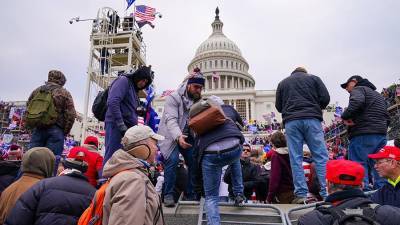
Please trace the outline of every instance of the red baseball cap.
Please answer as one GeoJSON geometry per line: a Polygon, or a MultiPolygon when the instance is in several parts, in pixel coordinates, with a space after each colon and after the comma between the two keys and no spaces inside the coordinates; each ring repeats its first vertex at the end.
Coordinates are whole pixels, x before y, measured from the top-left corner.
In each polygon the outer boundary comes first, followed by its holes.
{"type": "Polygon", "coordinates": [[[383,148],[378,152],[374,154],[369,154],[368,157],[372,159],[380,159],[389,158],[397,160],[395,161],[400,161],[400,149],[394,146],[386,146],[383,148]]]}
{"type": "Polygon", "coordinates": [[[362,184],[365,173],[364,168],[362,165],[356,162],[348,160],[329,160],[326,167],[327,172],[326,173],[326,179],[331,182],[336,184],[351,185],[355,186],[360,185],[362,184]]]}
{"type": "Polygon", "coordinates": [[[94,136],[89,136],[87,137],[86,138],[84,142],[84,144],[93,145],[95,145],[97,148],[99,144],[98,142],[98,138],[94,136]]]}

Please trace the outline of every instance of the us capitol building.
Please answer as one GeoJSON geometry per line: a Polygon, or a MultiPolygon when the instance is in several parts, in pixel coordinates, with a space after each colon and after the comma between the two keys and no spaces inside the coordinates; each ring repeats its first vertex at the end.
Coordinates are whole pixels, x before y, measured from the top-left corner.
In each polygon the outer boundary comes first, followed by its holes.
{"type": "MultiPolygon", "coordinates": [[[[277,121],[281,121],[281,117],[275,107],[275,90],[255,90],[255,80],[252,75],[248,72],[249,68],[249,64],[242,55],[241,51],[234,42],[224,35],[223,30],[223,23],[219,17],[219,9],[217,8],[214,22],[211,25],[213,30],[211,35],[197,49],[194,57],[188,66],[189,74],[194,68],[199,67],[206,79],[203,95],[205,97],[212,95],[219,96],[225,103],[234,106],[243,119],[250,120],[264,121],[272,111],[276,116],[277,121]]],[[[159,116],[162,115],[165,98],[158,96],[154,99],[153,105],[159,116]]]]}

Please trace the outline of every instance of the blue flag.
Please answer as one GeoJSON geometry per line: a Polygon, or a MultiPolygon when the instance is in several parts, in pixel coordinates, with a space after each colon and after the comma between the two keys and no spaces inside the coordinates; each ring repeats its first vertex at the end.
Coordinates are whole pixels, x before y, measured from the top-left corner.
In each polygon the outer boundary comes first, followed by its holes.
{"type": "Polygon", "coordinates": [[[126,0],[128,5],[126,9],[127,9],[136,1],[134,0],[126,0]]]}

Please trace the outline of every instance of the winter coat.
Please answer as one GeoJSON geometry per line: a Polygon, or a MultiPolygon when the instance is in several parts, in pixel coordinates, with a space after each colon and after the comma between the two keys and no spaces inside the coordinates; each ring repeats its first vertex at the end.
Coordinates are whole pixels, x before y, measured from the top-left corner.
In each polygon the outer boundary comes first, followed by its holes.
{"type": "MultiPolygon", "coordinates": [[[[336,192],[328,196],[326,200],[327,203],[331,203],[337,206],[335,207],[352,208],[356,208],[360,206],[358,203],[363,201],[365,205],[374,203],[368,199],[360,189],[353,189],[349,190],[336,192]]],[[[380,224],[385,225],[398,225],[400,220],[400,208],[395,207],[387,205],[382,205],[375,207],[376,219],[380,224]]],[[[299,218],[298,225],[323,225],[332,224],[333,220],[332,216],[328,214],[325,215],[317,210],[314,210],[305,214],[299,218]]]]}
{"type": "Polygon", "coordinates": [[[125,124],[127,128],[134,126],[138,123],[138,117],[136,109],[139,105],[139,99],[133,83],[128,77],[124,76],[120,76],[113,82],[109,90],[107,102],[107,108],[105,122],[110,122],[114,123],[118,126],[125,124]]]}
{"type": "Polygon", "coordinates": [[[375,91],[375,86],[366,79],[359,81],[353,89],[350,94],[349,104],[347,108],[343,113],[341,117],[346,120],[352,119],[355,125],[348,127],[348,131],[350,139],[355,136],[369,134],[384,134],[386,135],[390,119],[387,110],[387,106],[384,97],[375,91]]]}
{"type": "Polygon", "coordinates": [[[41,176],[35,174],[25,173],[24,175],[6,189],[5,190],[0,198],[0,224],[3,224],[6,218],[15,205],[20,196],[24,193],[35,184],[44,178],[45,177],[41,176]]]}
{"type": "Polygon", "coordinates": [[[292,174],[287,146],[283,148],[278,148],[275,150],[275,154],[272,154],[271,161],[271,165],[269,185],[269,192],[267,198],[267,202],[273,202],[279,193],[284,193],[293,192],[294,190],[292,174]]]}
{"type": "Polygon", "coordinates": [[[391,183],[387,183],[379,189],[371,196],[371,200],[376,203],[378,204],[385,205],[391,205],[400,208],[400,183],[399,183],[394,187],[391,183]]]}
{"type": "Polygon", "coordinates": [[[186,91],[187,83],[182,83],[178,89],[170,95],[166,97],[164,107],[164,111],[161,120],[159,124],[158,133],[159,134],[165,137],[165,140],[158,142],[160,150],[163,155],[164,159],[168,159],[170,155],[175,148],[177,144],[177,139],[182,133],[185,127],[188,123],[189,114],[189,110],[193,102],[187,95],[186,91]]]}
{"type": "Polygon", "coordinates": [[[317,76],[301,72],[294,72],[288,77],[281,81],[278,86],[276,93],[275,107],[282,114],[283,122],[285,123],[291,120],[315,118],[321,121],[323,120],[322,113],[322,109],[325,109],[331,99],[328,91],[321,79],[317,76]]]}
{"type": "Polygon", "coordinates": [[[241,145],[244,141],[244,137],[237,125],[234,123],[237,123],[243,126],[243,122],[240,116],[236,110],[232,106],[228,105],[221,105],[222,110],[227,118],[231,118],[225,121],[225,123],[218,126],[214,129],[202,135],[197,136],[195,140],[195,148],[201,153],[210,145],[219,141],[226,138],[238,138],[241,145]]]}
{"type": "Polygon", "coordinates": [[[122,150],[117,150],[107,162],[104,167],[103,176],[108,178],[112,177],[112,178],[106,190],[103,208],[103,217],[102,224],[107,225],[146,224],[144,225],[157,224],[164,224],[163,219],[161,202],[160,198],[145,171],[144,164],[130,154],[122,150]]]}
{"type": "Polygon", "coordinates": [[[84,159],[84,161],[88,163],[88,167],[86,172],[84,173],[88,180],[90,184],[94,186],[95,188],[97,185],[97,178],[98,180],[102,169],[103,159],[103,158],[92,146],[88,145],[84,145],[83,147],[75,147],[71,149],[67,157],[68,158],[75,158],[78,152],[82,152],[85,154],[84,159]]]}
{"type": "Polygon", "coordinates": [[[48,149],[43,147],[35,147],[26,152],[23,156],[21,165],[22,177],[13,183],[7,188],[4,191],[0,197],[0,224],[2,224],[21,195],[27,191],[31,187],[39,181],[44,178],[51,177],[54,171],[55,157],[52,152],[48,149]]]}
{"type": "Polygon", "coordinates": [[[49,78],[45,85],[39,87],[33,91],[28,99],[27,105],[29,105],[34,96],[42,89],[51,90],[52,95],[56,111],[58,115],[56,123],[64,132],[64,134],[68,134],[72,127],[76,117],[76,111],[75,111],[73,99],[69,91],[68,91],[63,87],[66,82],[65,76],[59,71],[49,71],[49,78]]]}
{"type": "Polygon", "coordinates": [[[20,161],[6,161],[0,160],[0,197],[5,188],[6,189],[11,183],[13,183],[14,182],[19,170],[20,166],[20,161]]]}
{"type": "MultiPolygon", "coordinates": [[[[257,165],[253,163],[248,159],[245,160],[241,159],[240,162],[241,163],[242,177],[244,189],[244,194],[246,198],[250,198],[253,192],[253,189],[257,188],[257,184],[258,185],[260,181],[258,175],[258,171],[257,165]]],[[[232,171],[230,166],[228,166],[223,178],[224,182],[228,184],[229,195],[234,197],[233,193],[232,186],[232,171]]]]}
{"type": "Polygon", "coordinates": [[[90,185],[84,175],[78,172],[74,172],[61,176],[44,179],[38,182],[22,195],[17,202],[5,222],[5,225],[73,225],[77,224],[79,218],[84,211],[88,207],[95,192],[95,188],[90,185]]]}

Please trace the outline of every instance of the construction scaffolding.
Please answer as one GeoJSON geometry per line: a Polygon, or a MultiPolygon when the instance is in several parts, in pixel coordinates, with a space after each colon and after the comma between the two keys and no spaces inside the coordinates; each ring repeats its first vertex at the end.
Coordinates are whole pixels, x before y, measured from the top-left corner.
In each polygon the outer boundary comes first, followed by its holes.
{"type": "Polygon", "coordinates": [[[88,133],[97,132],[104,129],[104,125],[99,122],[97,130],[92,127],[88,130],[88,122],[93,123],[92,118],[88,119],[91,114],[91,106],[97,93],[105,89],[122,73],[135,70],[141,66],[146,64],[146,46],[143,41],[142,34],[139,28],[135,25],[135,20],[133,16],[126,16],[121,20],[116,11],[108,7],[104,7],[98,10],[97,17],[92,20],[92,31],[90,37],[90,47],[89,62],[87,74],[86,89],[84,103],[84,111],[82,124],[81,141],[85,138],[88,133]]]}

